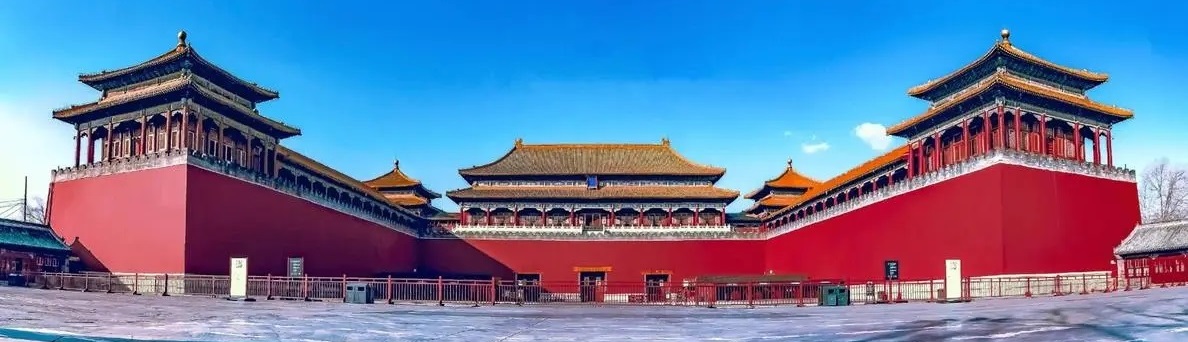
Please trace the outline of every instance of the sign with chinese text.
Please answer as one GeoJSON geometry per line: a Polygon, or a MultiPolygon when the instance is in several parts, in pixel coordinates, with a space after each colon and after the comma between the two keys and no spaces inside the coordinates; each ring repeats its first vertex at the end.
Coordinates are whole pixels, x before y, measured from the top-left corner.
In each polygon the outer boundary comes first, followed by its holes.
{"type": "Polygon", "coordinates": [[[294,278],[298,277],[302,277],[304,275],[303,266],[303,257],[289,257],[288,260],[288,277],[294,278]]]}
{"type": "Polygon", "coordinates": [[[230,277],[230,289],[229,293],[232,298],[242,298],[246,297],[247,292],[246,288],[248,275],[247,258],[231,258],[230,277]]]}
{"type": "Polygon", "coordinates": [[[899,264],[897,260],[886,260],[884,264],[884,268],[885,280],[899,280],[899,264]]]}

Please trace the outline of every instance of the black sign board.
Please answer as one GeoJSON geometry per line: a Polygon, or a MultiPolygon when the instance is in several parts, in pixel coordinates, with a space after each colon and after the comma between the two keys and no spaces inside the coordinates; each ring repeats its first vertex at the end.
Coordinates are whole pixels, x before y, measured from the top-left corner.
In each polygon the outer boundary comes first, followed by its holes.
{"type": "Polygon", "coordinates": [[[303,257],[292,257],[288,259],[288,277],[302,277],[304,273],[303,270],[303,257]]]}
{"type": "Polygon", "coordinates": [[[884,266],[885,280],[899,280],[899,264],[897,260],[886,260],[884,266]]]}

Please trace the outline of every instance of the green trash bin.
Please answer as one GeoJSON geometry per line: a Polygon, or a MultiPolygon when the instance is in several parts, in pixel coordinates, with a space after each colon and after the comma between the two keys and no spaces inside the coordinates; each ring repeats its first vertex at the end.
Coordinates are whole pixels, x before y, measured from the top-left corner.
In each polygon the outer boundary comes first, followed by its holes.
{"type": "Polygon", "coordinates": [[[846,306],[850,305],[849,291],[847,287],[838,285],[823,285],[820,290],[819,300],[820,306],[846,306]]]}

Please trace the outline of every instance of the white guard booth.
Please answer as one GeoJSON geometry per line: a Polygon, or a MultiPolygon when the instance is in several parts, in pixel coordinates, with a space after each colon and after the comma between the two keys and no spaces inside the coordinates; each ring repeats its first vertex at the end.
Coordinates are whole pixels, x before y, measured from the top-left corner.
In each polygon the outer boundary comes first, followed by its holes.
{"type": "Polygon", "coordinates": [[[229,298],[227,299],[234,300],[252,301],[247,295],[248,271],[248,258],[231,258],[230,271],[229,298]]]}
{"type": "Polygon", "coordinates": [[[944,291],[945,295],[944,302],[957,302],[962,300],[962,292],[961,261],[956,259],[950,259],[945,261],[945,268],[944,291]]]}

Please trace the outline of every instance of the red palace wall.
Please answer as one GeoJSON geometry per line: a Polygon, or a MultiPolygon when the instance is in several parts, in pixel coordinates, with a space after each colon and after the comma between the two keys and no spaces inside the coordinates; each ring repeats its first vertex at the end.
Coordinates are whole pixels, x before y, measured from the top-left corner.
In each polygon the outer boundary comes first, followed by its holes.
{"type": "Polygon", "coordinates": [[[180,272],[184,270],[184,246],[186,211],[186,166],[174,166],[163,168],[52,183],[49,207],[49,225],[69,244],[77,237],[79,242],[73,246],[75,253],[94,271],[110,270],[117,272],[180,272]],[[102,263],[96,264],[94,258],[102,263]]]}
{"type": "Polygon", "coordinates": [[[421,241],[421,259],[426,271],[447,274],[489,275],[512,280],[515,273],[539,273],[543,282],[578,281],[578,275],[574,267],[610,267],[606,280],[612,282],[642,282],[644,273],[671,273],[670,281],[678,282],[684,279],[701,275],[763,274],[763,241],[727,240],[649,241],[571,241],[430,239],[421,241]]]}
{"type": "Polygon", "coordinates": [[[771,239],[767,247],[767,267],[778,273],[803,273],[815,278],[856,279],[882,279],[884,260],[899,260],[901,279],[943,278],[945,259],[962,259],[962,273],[967,276],[1111,270],[1112,249],[1133,229],[1139,219],[1136,184],[1132,183],[1007,165],[996,165],[979,171],[891,198],[771,239]]]}
{"type": "Polygon", "coordinates": [[[68,243],[75,237],[101,262],[104,269],[116,272],[228,274],[230,257],[248,257],[250,275],[286,275],[288,257],[304,257],[305,272],[312,276],[370,276],[387,272],[411,272],[417,265],[417,239],[365,220],[260,186],[191,166],[175,166],[164,168],[54,183],[50,224],[68,243]]]}

